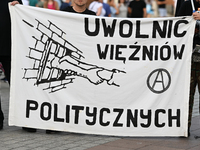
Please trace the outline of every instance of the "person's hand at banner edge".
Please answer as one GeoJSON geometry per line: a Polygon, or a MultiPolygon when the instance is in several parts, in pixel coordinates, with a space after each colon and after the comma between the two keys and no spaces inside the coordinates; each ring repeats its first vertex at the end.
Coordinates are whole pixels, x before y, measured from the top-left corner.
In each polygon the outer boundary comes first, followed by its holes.
{"type": "Polygon", "coordinates": [[[196,11],[192,14],[194,19],[196,20],[200,20],[200,13],[199,13],[196,11]]]}
{"type": "Polygon", "coordinates": [[[14,1],[9,4],[13,6],[20,3],[18,1],[14,1]]]}

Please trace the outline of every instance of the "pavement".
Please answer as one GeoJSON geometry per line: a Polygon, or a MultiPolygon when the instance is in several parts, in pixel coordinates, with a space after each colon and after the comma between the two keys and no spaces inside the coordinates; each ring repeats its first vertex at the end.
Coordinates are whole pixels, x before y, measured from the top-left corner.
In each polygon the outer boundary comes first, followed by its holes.
{"type": "Polygon", "coordinates": [[[93,135],[83,134],[64,132],[60,132],[52,134],[46,134],[45,130],[38,130],[34,133],[30,133],[23,130],[19,127],[13,126],[8,126],[8,118],[9,96],[9,87],[8,82],[0,81],[0,88],[2,105],[2,109],[4,113],[5,118],[4,123],[4,129],[0,131],[0,150],[200,150],[200,138],[197,137],[198,136],[200,137],[200,119],[198,107],[199,103],[199,95],[200,94],[196,93],[195,98],[195,102],[193,110],[193,114],[191,130],[191,136],[187,138],[173,137],[117,137],[111,136],[93,135]]]}

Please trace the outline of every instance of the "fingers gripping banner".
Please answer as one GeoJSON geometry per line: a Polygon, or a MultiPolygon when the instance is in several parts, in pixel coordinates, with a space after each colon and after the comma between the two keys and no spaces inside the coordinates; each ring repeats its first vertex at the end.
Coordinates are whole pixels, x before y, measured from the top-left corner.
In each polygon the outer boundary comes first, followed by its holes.
{"type": "Polygon", "coordinates": [[[90,134],[96,134],[120,136],[187,136],[188,105],[189,95],[190,67],[192,48],[192,41],[194,32],[195,22],[192,17],[166,18],[144,18],[140,19],[120,18],[108,18],[70,13],[19,5],[10,7],[12,26],[12,65],[9,118],[9,125],[83,133],[90,134]]]}

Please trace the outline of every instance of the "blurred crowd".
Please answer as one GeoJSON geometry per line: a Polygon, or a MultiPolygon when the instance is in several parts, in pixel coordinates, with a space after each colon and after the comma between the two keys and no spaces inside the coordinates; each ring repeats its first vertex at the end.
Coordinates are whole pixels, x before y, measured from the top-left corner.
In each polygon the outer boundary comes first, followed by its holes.
{"type": "MultiPolygon", "coordinates": [[[[174,16],[174,0],[88,0],[87,5],[88,9],[93,11],[95,12],[97,16],[115,17],[119,17],[126,18],[124,17],[136,18],[157,17],[169,17],[174,16]]],[[[69,6],[73,6],[73,0],[22,0],[23,4],[23,5],[27,5],[31,6],[44,8],[63,11],[69,6]]]]}

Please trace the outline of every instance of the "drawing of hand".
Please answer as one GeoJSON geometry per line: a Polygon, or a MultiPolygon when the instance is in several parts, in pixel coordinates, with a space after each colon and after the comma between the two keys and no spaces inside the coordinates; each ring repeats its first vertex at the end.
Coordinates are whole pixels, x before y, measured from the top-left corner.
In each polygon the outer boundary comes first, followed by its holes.
{"type": "Polygon", "coordinates": [[[118,82],[120,81],[121,77],[120,78],[121,74],[121,73],[125,73],[125,72],[115,69],[111,70],[113,71],[113,73],[110,80],[107,81],[108,85],[112,85],[119,86],[119,83],[118,82]]]}
{"type": "Polygon", "coordinates": [[[86,78],[91,82],[97,85],[98,84],[102,83],[104,80],[103,78],[102,80],[102,78],[97,75],[99,74],[97,74],[99,70],[102,70],[98,68],[93,68],[95,69],[92,69],[88,71],[87,72],[86,78]]]}

